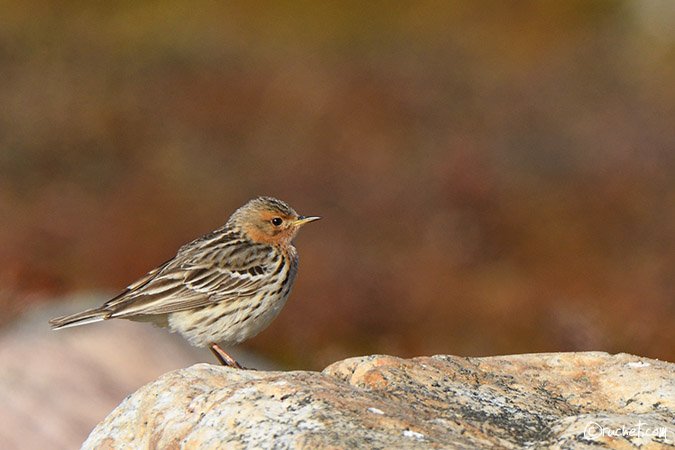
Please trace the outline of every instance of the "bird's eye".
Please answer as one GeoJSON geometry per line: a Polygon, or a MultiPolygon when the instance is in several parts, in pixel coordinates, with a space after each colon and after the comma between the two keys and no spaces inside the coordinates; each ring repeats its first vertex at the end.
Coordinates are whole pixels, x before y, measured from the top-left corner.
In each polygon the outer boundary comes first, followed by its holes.
{"type": "Polygon", "coordinates": [[[283,222],[281,218],[277,217],[276,217],[272,219],[271,222],[274,226],[280,226],[282,223],[283,222]]]}

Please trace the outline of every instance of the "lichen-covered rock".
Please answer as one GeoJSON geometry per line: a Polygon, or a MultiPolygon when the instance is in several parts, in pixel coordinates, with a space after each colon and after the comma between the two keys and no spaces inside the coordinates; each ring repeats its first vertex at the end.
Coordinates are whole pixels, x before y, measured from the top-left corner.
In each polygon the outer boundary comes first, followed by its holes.
{"type": "Polygon", "coordinates": [[[640,445],[644,449],[675,445],[675,364],[622,354],[613,356],[603,353],[556,353],[477,358],[446,356],[423,357],[406,360],[388,356],[353,358],[331,365],[322,372],[265,372],[237,370],[203,363],[167,374],[130,396],[93,430],[83,447],[88,449],[137,448],[429,448],[629,448],[640,445]]]}

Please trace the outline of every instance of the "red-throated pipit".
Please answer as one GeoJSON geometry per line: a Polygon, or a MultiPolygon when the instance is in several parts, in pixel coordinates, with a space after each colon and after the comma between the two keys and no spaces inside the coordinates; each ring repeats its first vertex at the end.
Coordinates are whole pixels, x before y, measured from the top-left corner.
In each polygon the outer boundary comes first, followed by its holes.
{"type": "Polygon", "coordinates": [[[268,326],[285,304],[297,274],[298,256],[292,241],[300,226],[320,218],[300,216],[286,203],[271,197],[260,197],[250,201],[235,211],[224,226],[181,247],[176,256],[133,283],[123,292],[99,307],[68,316],[51,319],[50,324],[57,329],[115,318],[149,321],[179,333],[193,345],[200,347],[208,346],[223,365],[240,367],[238,363],[216,344],[220,343],[230,346],[251,338],[268,326]]]}

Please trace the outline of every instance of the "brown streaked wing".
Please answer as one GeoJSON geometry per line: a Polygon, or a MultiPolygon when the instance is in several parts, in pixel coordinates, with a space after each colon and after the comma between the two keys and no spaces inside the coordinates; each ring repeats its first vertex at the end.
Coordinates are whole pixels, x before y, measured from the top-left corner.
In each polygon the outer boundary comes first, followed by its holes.
{"type": "Polygon", "coordinates": [[[112,312],[111,317],[126,317],[138,315],[166,314],[200,307],[216,302],[228,301],[253,295],[268,282],[273,257],[271,252],[259,252],[257,257],[251,258],[250,252],[246,258],[232,258],[227,261],[227,267],[221,267],[213,263],[220,260],[222,249],[217,252],[202,253],[202,258],[197,259],[192,254],[189,263],[181,260],[185,258],[177,258],[156,273],[154,277],[137,288],[122,295],[108,305],[112,312]],[[258,268],[258,270],[248,271],[252,268],[258,268]]]}
{"type": "Polygon", "coordinates": [[[119,305],[128,300],[128,296],[134,292],[140,289],[151,281],[175,259],[170,259],[156,268],[150,271],[145,275],[129,285],[125,290],[113,298],[107,301],[103,306],[104,308],[113,310],[115,306],[119,305]]]}

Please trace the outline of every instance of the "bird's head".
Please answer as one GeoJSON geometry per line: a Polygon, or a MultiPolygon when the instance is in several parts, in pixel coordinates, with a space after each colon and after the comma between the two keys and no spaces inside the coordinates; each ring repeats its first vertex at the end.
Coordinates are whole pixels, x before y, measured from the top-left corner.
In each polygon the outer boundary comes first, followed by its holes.
{"type": "Polygon", "coordinates": [[[314,216],[306,217],[299,214],[283,201],[270,197],[259,197],[248,202],[237,210],[231,217],[228,223],[242,230],[246,236],[255,242],[281,246],[290,244],[300,227],[307,223],[321,219],[314,216]]]}

